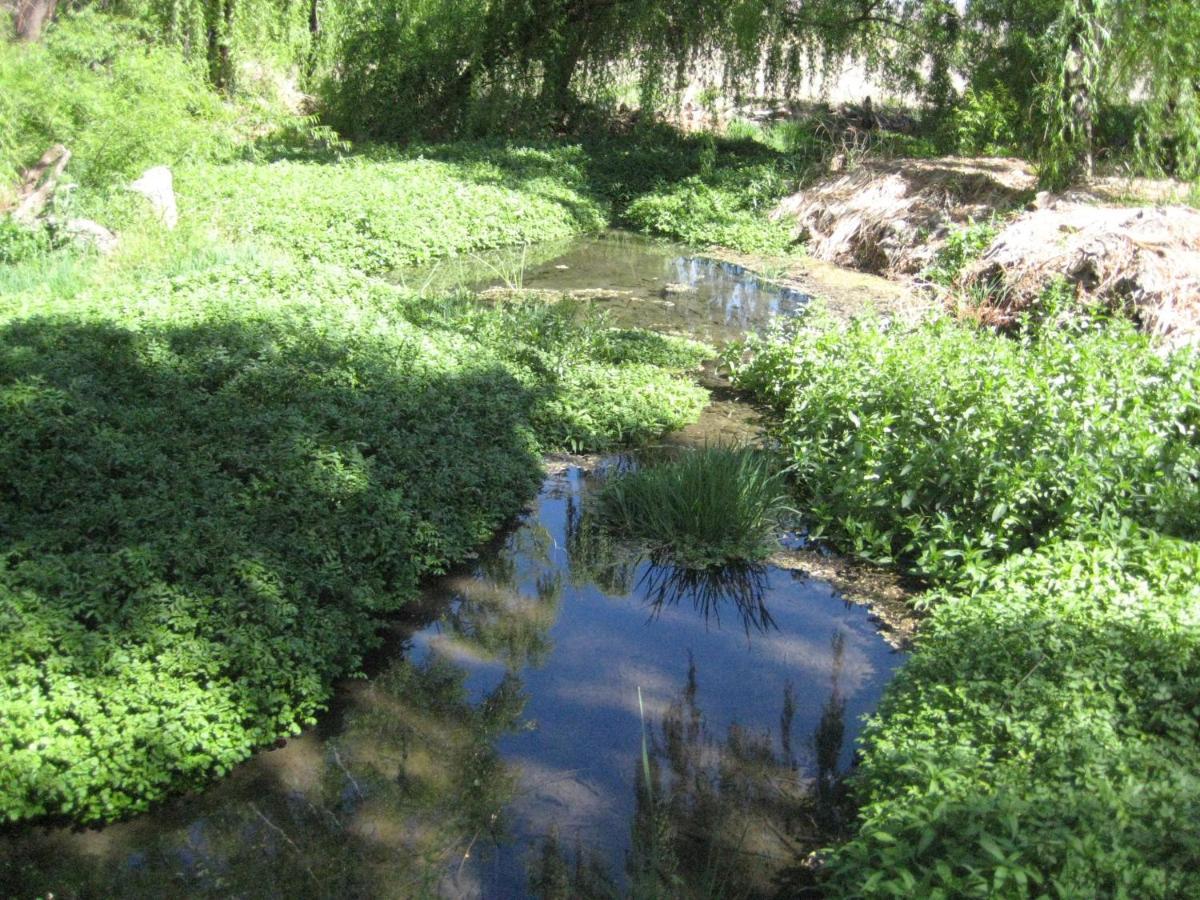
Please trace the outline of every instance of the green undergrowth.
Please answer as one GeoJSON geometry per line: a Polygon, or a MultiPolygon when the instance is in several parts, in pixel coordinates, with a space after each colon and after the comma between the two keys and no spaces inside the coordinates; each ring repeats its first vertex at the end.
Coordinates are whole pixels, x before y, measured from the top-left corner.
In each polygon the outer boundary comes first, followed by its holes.
{"type": "Polygon", "coordinates": [[[542,454],[551,449],[594,450],[653,437],[694,420],[707,397],[689,371],[713,351],[688,341],[611,328],[583,309],[534,301],[488,309],[464,298],[425,296],[364,273],[390,264],[579,226],[568,202],[508,203],[511,195],[481,182],[444,178],[440,166],[415,162],[383,166],[366,185],[289,162],[267,172],[242,163],[180,172],[180,229],[167,233],[125,194],[95,190],[80,200],[121,223],[122,249],[105,259],[67,248],[17,247],[20,260],[0,269],[0,490],[5,510],[0,568],[0,699],[6,724],[0,749],[0,819],[59,817],[94,823],[141,810],[169,792],[200,785],[265,744],[310,722],[327,703],[334,678],[355,671],[382,618],[412,600],[421,577],[445,570],[491,536],[536,491],[542,454]],[[394,257],[380,256],[387,237],[326,228],[361,201],[397,230],[394,257]],[[437,191],[466,198],[443,205],[442,232],[414,232],[389,201],[435,212],[437,191]],[[524,224],[489,229],[497,217],[524,224]]]}
{"type": "Polygon", "coordinates": [[[1117,321],[1077,330],[1033,327],[1014,338],[940,318],[911,329],[894,328],[868,318],[843,325],[818,315],[803,322],[785,339],[752,344],[753,360],[736,367],[736,382],[769,403],[777,415],[776,431],[791,458],[794,483],[811,523],[839,546],[878,563],[894,563],[935,580],[956,580],[1055,535],[1067,535],[1113,511],[1153,528],[1186,535],[1200,533],[1200,401],[1200,361],[1193,352],[1161,353],[1129,323],[1117,321]]]}
{"type": "Polygon", "coordinates": [[[429,262],[445,256],[560,239],[606,227],[607,207],[587,193],[578,147],[548,149],[477,146],[464,148],[463,157],[451,163],[425,158],[420,151],[369,151],[335,160],[282,160],[267,164],[248,162],[184,169],[178,179],[184,214],[212,223],[234,240],[252,238],[306,258],[350,267],[373,274],[429,262]]]}
{"type": "Polygon", "coordinates": [[[677,239],[697,246],[718,245],[747,252],[783,253],[795,244],[786,223],[770,220],[769,214],[779,200],[796,190],[809,170],[810,160],[747,140],[718,138],[708,134],[683,135],[666,128],[644,129],[626,138],[607,138],[584,142],[592,160],[590,171],[596,190],[612,200],[617,222],[643,232],[677,239]]]}
{"type": "Polygon", "coordinates": [[[856,835],[833,854],[831,894],[850,897],[1188,897],[1200,895],[1200,839],[1193,824],[1200,809],[1200,585],[1200,546],[1126,526],[1013,556],[968,593],[932,597],[933,615],[923,626],[918,651],[897,677],[866,732],[856,786],[863,805],[856,835]]]}
{"type": "Polygon", "coordinates": [[[827,891],[844,897],[1179,897],[1198,893],[1194,864],[1200,849],[1188,824],[1200,808],[1199,745],[1200,553],[1200,358],[1190,350],[1167,352],[1122,320],[1054,326],[1030,321],[1013,337],[942,318],[904,329],[868,319],[839,324],[818,314],[772,340],[752,343],[734,364],[736,382],[770,405],[774,433],[790,456],[799,506],[814,528],[843,549],[923,575],[941,587],[919,600],[932,613],[921,627],[914,655],[888,691],[864,738],[864,759],[853,784],[862,808],[850,842],[832,850],[827,891]]]}
{"type": "Polygon", "coordinates": [[[63,143],[74,155],[68,172],[83,185],[94,186],[137,176],[145,167],[225,156],[233,151],[235,112],[207,85],[204,72],[173,49],[149,42],[143,27],[114,18],[85,13],[70,16],[50,29],[43,41],[31,44],[0,40],[0,196],[21,169],[34,163],[51,145],[63,143]]]}
{"type": "Polygon", "coordinates": [[[788,509],[786,484],[767,456],[751,448],[712,446],[683,452],[679,456],[614,476],[605,485],[599,499],[602,518],[616,532],[647,544],[655,556],[664,556],[688,568],[705,568],[734,562],[761,561],[777,547],[776,534],[780,521],[788,509]]]}

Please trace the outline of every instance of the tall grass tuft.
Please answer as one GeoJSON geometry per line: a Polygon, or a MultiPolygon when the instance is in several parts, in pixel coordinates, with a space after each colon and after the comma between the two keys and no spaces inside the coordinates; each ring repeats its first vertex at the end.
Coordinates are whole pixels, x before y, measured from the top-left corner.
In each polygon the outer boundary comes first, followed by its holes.
{"type": "Polygon", "coordinates": [[[788,512],[786,482],[764,454],[749,448],[712,446],[685,452],[677,458],[615,477],[606,485],[600,496],[601,514],[610,527],[628,537],[648,543],[653,552],[666,554],[679,565],[698,568],[763,559],[775,546],[775,532],[782,515],[788,512]]]}

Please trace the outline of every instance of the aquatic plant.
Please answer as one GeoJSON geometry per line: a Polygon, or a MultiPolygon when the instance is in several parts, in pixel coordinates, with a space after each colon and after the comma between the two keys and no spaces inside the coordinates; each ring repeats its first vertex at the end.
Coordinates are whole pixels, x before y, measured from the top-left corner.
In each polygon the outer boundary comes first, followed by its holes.
{"type": "Polygon", "coordinates": [[[775,532],[781,517],[789,510],[784,475],[773,467],[769,457],[753,448],[714,445],[681,453],[678,457],[614,476],[603,488],[599,498],[600,515],[613,530],[647,544],[651,550],[685,566],[700,568],[765,558],[775,546],[775,532]]]}

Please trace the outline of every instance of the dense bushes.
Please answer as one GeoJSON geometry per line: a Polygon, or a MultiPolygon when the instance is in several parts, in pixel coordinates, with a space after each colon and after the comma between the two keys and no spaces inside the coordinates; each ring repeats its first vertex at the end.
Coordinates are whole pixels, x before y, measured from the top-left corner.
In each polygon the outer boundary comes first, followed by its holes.
{"type": "Polygon", "coordinates": [[[69,172],[84,185],[95,185],[135,176],[146,166],[209,157],[230,149],[230,113],[209,88],[202,73],[173,50],[145,42],[136,27],[99,15],[81,14],[58,23],[41,43],[31,45],[0,41],[0,193],[20,170],[36,161],[51,144],[64,143],[75,155],[69,172]]]}
{"type": "Polygon", "coordinates": [[[908,331],[865,320],[842,326],[818,318],[802,324],[790,339],[761,346],[753,361],[737,371],[737,381],[769,401],[780,414],[780,435],[793,458],[795,482],[808,515],[834,542],[878,562],[896,562],[934,578],[956,578],[1057,534],[1067,534],[1114,511],[1168,532],[1193,534],[1200,530],[1200,403],[1200,359],[1185,350],[1169,356],[1155,352],[1149,339],[1124,322],[1078,332],[1034,328],[1016,339],[940,319],[908,331]]]}
{"type": "Polygon", "coordinates": [[[1200,618],[1200,546],[1128,528],[1013,556],[967,595],[937,597],[917,653],[900,673],[864,737],[864,757],[856,780],[864,806],[856,837],[835,852],[832,865],[837,896],[944,897],[1180,897],[1200,895],[1200,842],[1194,824],[1200,809],[1200,618]]]}
{"type": "Polygon", "coordinates": [[[829,888],[833,896],[1116,896],[1177,897],[1200,892],[1194,869],[1200,848],[1188,825],[1200,809],[1200,717],[1200,546],[1192,542],[1200,531],[1200,358],[1187,350],[1168,354],[1123,321],[1065,330],[1031,324],[1012,337],[942,319],[906,330],[866,320],[840,325],[819,317],[801,323],[794,336],[755,346],[755,357],[738,367],[737,380],[772,405],[777,435],[791,454],[803,511],[834,541],[871,559],[899,563],[946,585],[921,600],[933,613],[922,626],[916,653],[890,688],[864,739],[864,760],[855,783],[862,808],[854,837],[832,853],[829,888]]]}

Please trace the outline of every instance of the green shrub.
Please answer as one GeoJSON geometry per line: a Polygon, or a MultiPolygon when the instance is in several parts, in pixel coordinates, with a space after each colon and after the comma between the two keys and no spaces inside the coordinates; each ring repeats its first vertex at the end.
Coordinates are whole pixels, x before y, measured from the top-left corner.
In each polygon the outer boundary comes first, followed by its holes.
{"type": "Polygon", "coordinates": [[[932,617],[923,625],[917,652],[897,677],[866,732],[855,787],[863,804],[855,837],[832,853],[830,894],[849,897],[1187,897],[1200,895],[1200,841],[1194,825],[1200,806],[1200,727],[1196,714],[1200,688],[1200,547],[1126,527],[1016,555],[995,569],[970,593],[934,597],[932,617]]]}
{"type": "Polygon", "coordinates": [[[0,219],[0,264],[6,267],[42,258],[51,252],[53,245],[48,230],[43,228],[33,229],[24,227],[15,223],[9,218],[0,219]]]}
{"type": "Polygon", "coordinates": [[[1033,328],[1015,339],[940,318],[906,330],[863,319],[844,326],[817,315],[799,324],[790,339],[752,343],[753,360],[735,366],[736,382],[771,405],[778,417],[774,431],[793,460],[793,476],[805,515],[840,546],[878,562],[896,562],[935,578],[955,578],[1058,534],[1067,534],[1115,510],[1149,526],[1188,535],[1200,532],[1200,359],[1190,351],[1163,353],[1126,321],[1079,332],[1033,328]]]}
{"type": "Polygon", "coordinates": [[[599,499],[602,518],[618,533],[646,543],[651,551],[686,567],[699,568],[764,559],[776,546],[775,535],[780,519],[788,509],[786,483],[767,458],[754,449],[713,446],[684,452],[678,457],[616,476],[606,483],[599,499]]]}
{"type": "Polygon", "coordinates": [[[999,227],[995,219],[980,222],[968,221],[966,225],[953,227],[947,236],[945,244],[939,249],[933,262],[923,274],[932,282],[947,287],[953,286],[965,268],[984,253],[995,239],[999,231],[999,227]]]}
{"type": "Polygon", "coordinates": [[[85,13],[70,15],[53,27],[39,44],[0,42],[0,191],[55,142],[65,144],[74,154],[67,173],[84,185],[101,185],[137,176],[145,167],[213,157],[230,149],[231,114],[206,84],[203,74],[176,51],[148,43],[135,26],[110,17],[85,13]]]}
{"type": "Polygon", "coordinates": [[[745,206],[745,192],[710,186],[697,176],[655,193],[645,195],[632,202],[625,213],[625,219],[637,229],[650,233],[664,235],[697,245],[719,245],[749,252],[783,253],[793,241],[785,223],[770,221],[765,211],[745,206]]]}
{"type": "Polygon", "coordinates": [[[1005,156],[1016,154],[1027,129],[1017,104],[1004,84],[998,84],[990,89],[967,88],[939,125],[938,142],[946,152],[965,155],[1005,156]]]}

